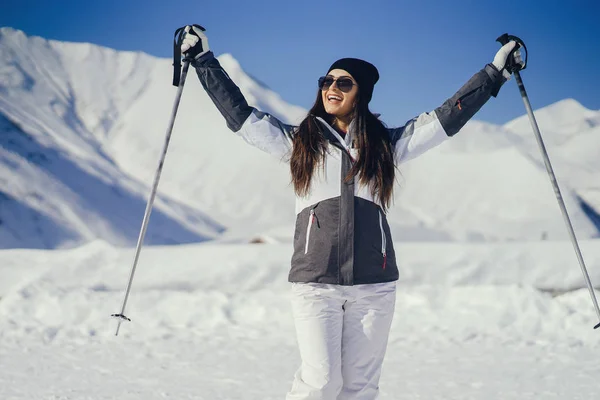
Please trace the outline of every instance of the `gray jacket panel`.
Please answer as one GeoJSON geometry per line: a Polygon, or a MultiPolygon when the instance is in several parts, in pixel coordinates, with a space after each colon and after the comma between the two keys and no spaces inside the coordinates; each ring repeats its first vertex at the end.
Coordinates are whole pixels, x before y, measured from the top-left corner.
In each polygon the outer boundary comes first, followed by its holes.
{"type": "Polygon", "coordinates": [[[438,117],[448,136],[452,136],[459,132],[460,130],[490,98],[493,94],[497,94],[500,86],[506,81],[502,74],[490,63],[486,67],[477,73],[464,85],[460,89],[456,94],[447,100],[439,107],[435,110],[438,117]]]}
{"type": "Polygon", "coordinates": [[[348,207],[340,196],[317,203],[297,214],[294,238],[294,249],[289,276],[289,282],[312,282],[333,284],[350,285],[387,282],[397,280],[399,275],[389,226],[385,215],[379,206],[372,202],[358,197],[353,197],[351,203],[354,214],[353,219],[343,215],[344,207],[348,207]],[[349,235],[351,238],[342,239],[342,235],[349,235]]]}
{"type": "Polygon", "coordinates": [[[211,51],[209,51],[198,59],[191,62],[195,68],[200,81],[209,96],[217,108],[225,118],[228,127],[234,132],[238,132],[251,113],[253,108],[248,105],[243,95],[237,86],[229,77],[211,51]]]}

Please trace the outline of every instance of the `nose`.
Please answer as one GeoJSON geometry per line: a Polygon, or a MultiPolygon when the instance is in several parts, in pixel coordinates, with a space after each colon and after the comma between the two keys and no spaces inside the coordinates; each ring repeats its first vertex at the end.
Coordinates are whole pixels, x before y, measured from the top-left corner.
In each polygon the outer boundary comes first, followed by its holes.
{"type": "Polygon", "coordinates": [[[330,90],[334,88],[341,91],[337,85],[337,79],[334,79],[333,83],[330,86],[330,90]]]}

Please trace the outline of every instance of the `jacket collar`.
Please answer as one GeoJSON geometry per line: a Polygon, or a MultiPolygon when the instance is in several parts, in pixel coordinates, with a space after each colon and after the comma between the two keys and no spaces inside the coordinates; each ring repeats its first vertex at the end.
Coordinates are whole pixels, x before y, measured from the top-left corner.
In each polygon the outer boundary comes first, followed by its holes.
{"type": "Polygon", "coordinates": [[[322,126],[326,128],[327,132],[326,136],[329,140],[335,144],[340,145],[345,149],[349,151],[349,146],[346,141],[351,135],[351,130],[350,128],[344,139],[330,124],[329,124],[321,117],[315,116],[316,120],[320,122],[322,126]]]}
{"type": "Polygon", "coordinates": [[[322,118],[317,116],[316,119],[320,123],[326,128],[327,132],[325,133],[325,137],[335,146],[341,148],[349,157],[352,163],[356,161],[352,155],[351,151],[350,146],[352,136],[352,121],[349,127],[348,132],[344,138],[329,124],[322,118]]]}

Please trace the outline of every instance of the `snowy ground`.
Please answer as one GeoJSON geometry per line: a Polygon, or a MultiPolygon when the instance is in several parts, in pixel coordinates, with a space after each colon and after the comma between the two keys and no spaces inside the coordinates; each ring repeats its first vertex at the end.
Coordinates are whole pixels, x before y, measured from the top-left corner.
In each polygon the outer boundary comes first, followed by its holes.
{"type": "MultiPolygon", "coordinates": [[[[99,241],[78,249],[48,251],[0,250],[0,399],[283,399],[299,361],[288,303],[286,279],[291,247],[286,244],[252,245],[210,244],[144,248],[126,313],[133,321],[122,326],[120,336],[114,337],[116,322],[108,316],[119,311],[132,257],[133,249],[116,249],[99,241]]],[[[591,399],[600,397],[599,332],[592,329],[597,321],[587,290],[581,289],[583,281],[570,242],[539,242],[512,244],[397,244],[402,271],[395,319],[381,383],[382,399],[591,399]]],[[[594,282],[600,282],[600,240],[583,241],[582,248],[594,282]]]]}

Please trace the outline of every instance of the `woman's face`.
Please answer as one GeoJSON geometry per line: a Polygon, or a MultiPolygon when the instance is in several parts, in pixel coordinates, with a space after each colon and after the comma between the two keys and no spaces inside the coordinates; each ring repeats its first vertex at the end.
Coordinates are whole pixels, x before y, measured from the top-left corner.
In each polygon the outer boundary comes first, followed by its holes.
{"type": "Polygon", "coordinates": [[[328,73],[327,78],[333,78],[334,82],[328,87],[323,87],[321,91],[323,104],[326,112],[338,118],[342,118],[352,113],[357,99],[358,87],[356,82],[347,71],[340,69],[334,69],[328,73]],[[348,84],[347,80],[351,80],[352,86],[349,91],[346,91],[348,84]],[[343,91],[338,87],[338,78],[345,84],[341,84],[343,91]]]}

